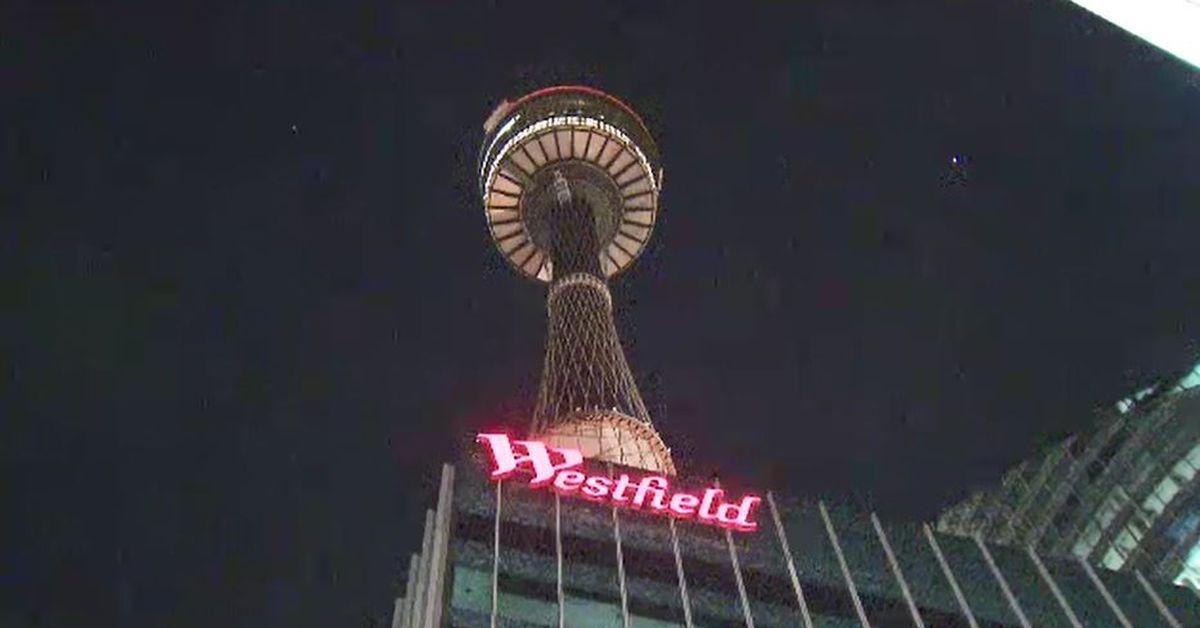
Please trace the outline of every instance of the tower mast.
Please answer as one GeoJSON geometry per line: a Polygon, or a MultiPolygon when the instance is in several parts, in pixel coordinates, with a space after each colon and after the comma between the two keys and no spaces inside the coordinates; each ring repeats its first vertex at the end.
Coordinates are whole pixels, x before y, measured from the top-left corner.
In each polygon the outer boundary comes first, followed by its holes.
{"type": "Polygon", "coordinates": [[[480,183],[485,214],[494,243],[508,262],[524,276],[549,284],[547,303],[548,333],[543,373],[530,433],[555,445],[579,449],[589,458],[674,475],[672,456],[653,426],[623,352],[613,320],[608,280],[629,267],[647,244],[655,223],[662,172],[653,138],[635,112],[619,100],[598,90],[575,85],[541,89],[512,102],[505,102],[488,118],[480,169],[480,183]]]}

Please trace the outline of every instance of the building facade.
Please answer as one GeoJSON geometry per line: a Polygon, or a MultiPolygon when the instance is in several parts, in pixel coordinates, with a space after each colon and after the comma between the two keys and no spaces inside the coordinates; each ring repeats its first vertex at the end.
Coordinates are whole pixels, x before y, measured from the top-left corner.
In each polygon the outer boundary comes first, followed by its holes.
{"type": "Polygon", "coordinates": [[[1091,432],[1070,437],[1010,470],[996,489],[979,492],[942,514],[937,525],[941,531],[970,535],[978,534],[997,543],[1030,546],[1047,555],[1079,558],[1108,569],[1176,582],[1200,591],[1200,363],[1190,371],[1144,389],[1101,413],[1097,426],[1091,432]]]}
{"type": "Polygon", "coordinates": [[[1086,563],[1044,559],[1032,548],[1018,550],[936,533],[928,526],[885,525],[873,514],[784,499],[726,480],[677,477],[673,454],[655,429],[627,363],[614,325],[608,282],[632,264],[645,247],[657,221],[662,174],[656,145],[637,113],[616,98],[592,88],[567,86],[540,90],[499,106],[486,123],[479,175],[485,219],[496,248],[517,273],[547,286],[547,343],[541,385],[526,439],[499,433],[479,434],[474,448],[443,468],[436,507],[427,511],[421,551],[412,556],[404,593],[396,599],[392,628],[556,626],[560,628],[702,626],[893,627],[1200,626],[1200,599],[1173,585],[1096,570],[1086,563]]]}
{"type": "Polygon", "coordinates": [[[1092,568],[1088,563],[1042,556],[1034,550],[984,544],[977,540],[934,532],[929,526],[883,523],[875,515],[813,502],[789,501],[767,494],[757,515],[759,525],[754,532],[738,532],[650,513],[560,496],[552,491],[530,488],[524,478],[489,481],[486,461],[467,456],[456,466],[445,465],[437,507],[428,511],[421,553],[412,557],[405,592],[396,602],[392,628],[565,626],[570,627],[858,627],[1143,627],[1200,626],[1200,597],[1170,583],[1092,568]]]}

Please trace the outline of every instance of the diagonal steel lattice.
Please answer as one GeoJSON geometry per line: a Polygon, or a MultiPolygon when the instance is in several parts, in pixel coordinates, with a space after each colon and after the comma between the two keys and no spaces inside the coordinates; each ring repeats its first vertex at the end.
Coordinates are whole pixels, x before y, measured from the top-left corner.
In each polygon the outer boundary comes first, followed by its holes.
{"type": "Polygon", "coordinates": [[[554,227],[551,251],[556,277],[550,288],[547,301],[548,319],[547,347],[542,380],[533,420],[533,433],[541,432],[556,419],[578,413],[614,411],[649,424],[650,419],[623,352],[613,320],[611,296],[601,270],[593,212],[585,200],[571,195],[568,181],[559,173],[554,173],[557,202],[550,219],[554,227]]]}
{"type": "Polygon", "coordinates": [[[519,273],[536,280],[548,282],[546,351],[542,377],[529,434],[555,446],[576,449],[591,460],[675,475],[672,454],[654,428],[625,357],[614,323],[612,298],[606,282],[630,266],[645,247],[655,224],[662,173],[654,140],[636,112],[612,96],[585,86],[556,86],[535,91],[512,102],[504,101],[488,119],[480,169],[481,190],[489,231],[498,250],[519,273]]]}
{"type": "Polygon", "coordinates": [[[650,419],[622,350],[613,321],[610,292],[602,280],[588,273],[576,273],[555,280],[550,289],[547,302],[548,314],[548,339],[542,380],[534,416],[533,432],[538,433],[557,418],[579,413],[598,411],[615,411],[648,423],[650,419]]]}

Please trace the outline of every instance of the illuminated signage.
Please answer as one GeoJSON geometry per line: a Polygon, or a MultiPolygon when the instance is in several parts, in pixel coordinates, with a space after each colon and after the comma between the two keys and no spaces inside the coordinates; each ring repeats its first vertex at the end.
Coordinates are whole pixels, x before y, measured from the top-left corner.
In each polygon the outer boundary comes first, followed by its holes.
{"type": "Polygon", "coordinates": [[[754,510],[762,500],[759,496],[747,495],[733,502],[725,502],[725,491],[716,487],[709,487],[698,493],[671,490],[670,481],[664,476],[652,475],[635,480],[623,473],[612,477],[605,475],[589,475],[582,470],[584,457],[579,450],[551,446],[539,441],[527,440],[513,440],[503,434],[479,434],[476,440],[487,447],[493,466],[490,478],[497,480],[513,477],[520,471],[531,475],[528,483],[530,487],[549,487],[559,495],[573,496],[623,507],[639,509],[680,519],[693,519],[702,523],[740,531],[753,531],[758,527],[753,518],[754,510]]]}

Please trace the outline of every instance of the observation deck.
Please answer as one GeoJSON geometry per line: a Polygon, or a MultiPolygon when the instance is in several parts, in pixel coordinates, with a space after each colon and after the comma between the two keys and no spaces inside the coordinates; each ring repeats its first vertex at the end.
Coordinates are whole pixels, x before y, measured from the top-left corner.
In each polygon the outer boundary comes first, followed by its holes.
{"type": "Polygon", "coordinates": [[[605,280],[627,269],[646,247],[656,221],[662,174],[657,147],[639,116],[620,100],[597,89],[580,86],[557,86],[536,91],[511,102],[503,102],[488,119],[479,172],[485,216],[493,241],[508,263],[525,276],[548,283],[555,278],[553,247],[555,229],[551,216],[556,203],[554,180],[560,175],[570,182],[571,192],[591,208],[598,250],[587,253],[596,255],[605,280]]]}

